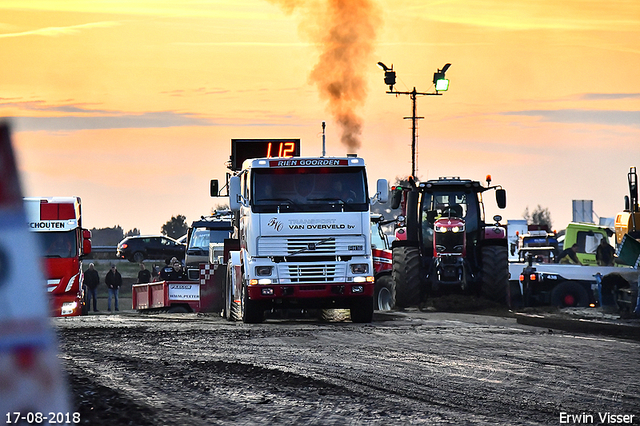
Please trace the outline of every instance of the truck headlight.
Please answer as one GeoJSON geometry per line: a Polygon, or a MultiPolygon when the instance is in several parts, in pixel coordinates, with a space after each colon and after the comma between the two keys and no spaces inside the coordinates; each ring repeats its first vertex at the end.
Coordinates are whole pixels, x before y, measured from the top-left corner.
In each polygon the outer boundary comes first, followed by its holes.
{"type": "Polygon", "coordinates": [[[364,274],[368,273],[368,264],[352,264],[350,265],[351,269],[352,274],[364,274]]]}
{"type": "Polygon", "coordinates": [[[255,272],[256,276],[268,276],[272,275],[273,267],[274,266],[256,266],[255,268],[255,272]]]}
{"type": "Polygon", "coordinates": [[[68,315],[73,314],[76,309],[78,305],[77,302],[73,301],[75,302],[65,302],[62,304],[61,311],[61,315],[68,315]]]}

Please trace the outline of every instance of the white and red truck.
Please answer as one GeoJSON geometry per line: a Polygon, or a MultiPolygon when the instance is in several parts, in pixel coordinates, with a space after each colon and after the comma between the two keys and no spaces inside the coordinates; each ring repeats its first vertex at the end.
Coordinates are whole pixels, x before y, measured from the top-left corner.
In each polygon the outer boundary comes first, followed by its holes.
{"type": "MultiPolygon", "coordinates": [[[[300,140],[261,140],[232,140],[231,169],[233,174],[228,181],[229,206],[233,214],[235,248],[229,249],[224,313],[227,318],[252,323],[264,321],[266,311],[276,309],[350,309],[352,322],[371,322],[374,308],[374,275],[370,225],[370,204],[376,201],[387,202],[388,186],[386,179],[378,180],[376,193],[370,199],[364,160],[355,156],[337,157],[298,157],[300,140]]],[[[218,196],[218,183],[214,180],[211,185],[211,196],[218,196]]]]}
{"type": "Polygon", "coordinates": [[[83,285],[83,277],[82,258],[91,253],[91,231],[82,228],[81,198],[76,196],[71,197],[27,197],[23,199],[29,230],[35,234],[40,243],[44,271],[47,281],[47,290],[50,296],[52,315],[57,317],[82,315],[87,313],[83,285]]]}

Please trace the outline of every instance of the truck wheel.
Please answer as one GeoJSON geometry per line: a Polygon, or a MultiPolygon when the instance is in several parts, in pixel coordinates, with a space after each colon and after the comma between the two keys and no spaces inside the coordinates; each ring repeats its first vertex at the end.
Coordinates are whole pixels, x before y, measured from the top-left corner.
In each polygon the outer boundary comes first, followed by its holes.
{"type": "Polygon", "coordinates": [[[487,298],[494,301],[509,304],[507,299],[509,281],[508,248],[504,246],[486,246],[482,248],[482,285],[481,292],[487,298]]]}
{"type": "Polygon", "coordinates": [[[257,301],[249,299],[248,295],[248,291],[246,286],[243,287],[242,304],[242,321],[245,323],[258,323],[263,322],[265,318],[264,313],[264,309],[261,303],[257,301]]]}
{"type": "Polygon", "coordinates": [[[550,298],[553,306],[564,307],[587,307],[589,303],[589,297],[586,289],[576,282],[566,281],[555,286],[551,292],[550,298]]]}
{"type": "Polygon", "coordinates": [[[145,257],[143,252],[138,251],[134,253],[132,257],[132,261],[136,263],[140,263],[144,261],[145,257]]]}
{"type": "Polygon", "coordinates": [[[396,295],[395,305],[400,308],[404,308],[414,305],[418,305],[421,301],[423,283],[420,274],[420,256],[419,249],[415,247],[402,246],[393,248],[393,259],[392,278],[395,285],[396,295]]]}
{"type": "Polygon", "coordinates": [[[383,311],[389,311],[395,308],[396,290],[395,283],[390,275],[384,275],[375,280],[375,299],[376,304],[375,309],[383,311]]]}
{"type": "Polygon", "coordinates": [[[242,314],[240,304],[236,302],[233,291],[234,285],[232,279],[233,267],[228,268],[228,273],[225,288],[226,286],[225,297],[225,316],[227,320],[234,321],[238,321],[242,320],[242,314]]]}
{"type": "Polygon", "coordinates": [[[374,309],[373,302],[374,302],[373,297],[363,297],[354,302],[354,305],[350,309],[350,313],[351,319],[353,323],[368,323],[372,322],[374,309]]]}

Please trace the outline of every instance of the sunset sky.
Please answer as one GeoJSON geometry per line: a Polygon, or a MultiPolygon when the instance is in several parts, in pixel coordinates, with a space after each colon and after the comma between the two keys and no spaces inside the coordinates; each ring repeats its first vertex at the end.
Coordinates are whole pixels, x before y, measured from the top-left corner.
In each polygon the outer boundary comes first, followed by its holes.
{"type": "Polygon", "coordinates": [[[488,174],[507,190],[508,209],[499,211],[492,196],[486,200],[487,215],[501,214],[505,219],[521,219],[525,208],[549,208],[555,229],[562,230],[571,219],[571,200],[592,200],[596,215],[610,218],[623,208],[629,166],[640,166],[640,2],[625,0],[457,0],[353,0],[348,2],[333,0],[66,0],[2,0],[0,8],[0,115],[10,120],[25,196],[82,196],[85,227],[139,228],[144,234],[157,234],[172,215],[185,214],[189,223],[227,200],[209,197],[209,179],[224,179],[232,138],[301,138],[303,155],[321,155],[321,122],[327,122],[327,154],[336,156],[355,151],[366,160],[371,185],[379,178],[405,177],[411,173],[411,141],[411,98],[388,94],[378,60],[395,67],[398,91],[433,92],[432,74],[448,62],[449,91],[440,96],[419,96],[418,177],[423,180],[449,175],[481,180],[488,174]],[[351,148],[341,142],[345,131],[336,121],[345,110],[362,124],[351,148]],[[353,90],[349,99],[341,92],[340,105],[330,102],[327,88],[336,82],[353,90]]]}

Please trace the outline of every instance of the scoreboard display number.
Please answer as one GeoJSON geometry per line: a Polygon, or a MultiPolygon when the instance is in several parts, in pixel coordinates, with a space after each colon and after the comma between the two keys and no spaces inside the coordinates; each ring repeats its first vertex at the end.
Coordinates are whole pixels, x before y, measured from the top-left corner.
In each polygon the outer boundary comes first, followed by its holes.
{"type": "Polygon", "coordinates": [[[238,171],[242,169],[242,164],[246,159],[259,158],[272,158],[276,157],[281,158],[300,157],[300,139],[232,139],[231,170],[238,171]]]}

